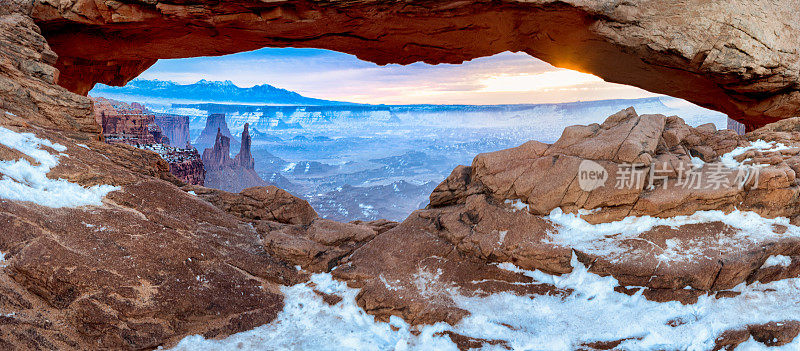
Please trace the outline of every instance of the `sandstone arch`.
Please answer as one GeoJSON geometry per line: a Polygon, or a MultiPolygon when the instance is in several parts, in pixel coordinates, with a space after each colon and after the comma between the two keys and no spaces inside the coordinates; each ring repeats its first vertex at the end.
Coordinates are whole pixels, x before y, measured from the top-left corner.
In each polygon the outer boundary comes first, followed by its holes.
{"type": "Polygon", "coordinates": [[[800,7],[799,0],[667,1],[645,0],[612,1],[586,0],[485,1],[481,0],[409,1],[358,0],[354,1],[266,1],[244,0],[227,1],[89,0],[33,0],[28,9],[59,58],[57,66],[61,72],[59,84],[74,92],[86,94],[96,82],[121,86],[153,64],[157,59],[226,54],[266,47],[316,47],[346,52],[379,64],[416,62],[455,63],[504,51],[523,51],[555,65],[590,72],[612,82],[622,83],[685,99],[726,113],[752,128],[800,113],[800,24],[794,19],[800,7]]]}

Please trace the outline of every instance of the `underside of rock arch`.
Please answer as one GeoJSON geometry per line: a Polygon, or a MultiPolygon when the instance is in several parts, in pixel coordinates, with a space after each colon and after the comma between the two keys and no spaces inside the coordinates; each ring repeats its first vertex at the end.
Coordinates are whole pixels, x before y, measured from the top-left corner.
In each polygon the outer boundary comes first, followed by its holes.
{"type": "Polygon", "coordinates": [[[636,0],[625,1],[570,0],[502,1],[459,0],[431,1],[389,1],[369,0],[347,1],[181,1],[35,0],[27,9],[59,57],[56,67],[60,70],[59,84],[76,93],[85,94],[97,83],[123,85],[160,59],[227,54],[267,47],[312,47],[342,51],[379,64],[423,62],[432,63],[456,63],[505,51],[524,52],[558,66],[595,74],[608,81],[636,86],[650,91],[678,97],[725,113],[752,128],[800,114],[800,24],[794,19],[800,7],[800,1],[754,0],[714,1],[691,0],[673,1],[636,0]]]}

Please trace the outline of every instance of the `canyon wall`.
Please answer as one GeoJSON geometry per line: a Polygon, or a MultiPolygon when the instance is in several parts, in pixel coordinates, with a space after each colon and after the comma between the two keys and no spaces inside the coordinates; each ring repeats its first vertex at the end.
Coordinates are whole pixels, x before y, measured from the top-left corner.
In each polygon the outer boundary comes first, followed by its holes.
{"type": "Polygon", "coordinates": [[[188,143],[188,116],[166,115],[157,116],[140,104],[135,102],[130,104],[100,97],[93,97],[95,118],[101,127],[104,140],[108,143],[120,143],[155,152],[168,162],[170,172],[185,183],[195,185],[204,185],[205,171],[199,152],[188,143]],[[170,146],[173,140],[182,141],[184,145],[176,147],[170,146]],[[163,132],[160,125],[170,128],[168,136],[163,132]]]}
{"type": "Polygon", "coordinates": [[[178,148],[163,144],[151,144],[140,146],[144,149],[156,152],[160,157],[168,162],[170,173],[185,183],[191,185],[205,185],[206,171],[201,157],[198,151],[194,148],[178,148]]]}
{"type": "Polygon", "coordinates": [[[800,113],[800,25],[795,19],[800,0],[667,1],[639,0],[619,2],[588,0],[422,1],[387,2],[376,0],[342,1],[269,1],[242,0],[218,2],[191,0],[177,3],[139,0],[109,3],[98,0],[31,0],[29,12],[58,56],[59,84],[83,95],[97,82],[121,86],[160,59],[221,55],[267,47],[315,47],[345,52],[379,64],[424,62],[431,63],[456,63],[505,51],[524,52],[557,66],[595,74],[607,81],[637,86],[653,92],[683,98],[705,107],[721,111],[752,128],[800,113]]]}
{"type": "Polygon", "coordinates": [[[169,145],[176,147],[187,148],[191,145],[189,133],[189,117],[187,116],[175,115],[171,114],[155,113],[155,122],[161,129],[164,135],[169,141],[169,145]]]}
{"type": "Polygon", "coordinates": [[[138,104],[132,105],[122,102],[98,97],[100,98],[93,98],[94,106],[95,119],[102,129],[102,132],[106,142],[113,143],[123,143],[134,146],[161,143],[163,142],[162,130],[156,124],[154,115],[146,111],[138,104]]]}

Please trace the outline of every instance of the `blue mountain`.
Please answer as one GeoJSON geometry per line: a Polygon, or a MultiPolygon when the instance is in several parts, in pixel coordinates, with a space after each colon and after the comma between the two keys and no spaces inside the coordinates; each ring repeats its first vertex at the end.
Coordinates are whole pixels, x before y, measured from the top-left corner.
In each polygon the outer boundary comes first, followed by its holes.
{"type": "Polygon", "coordinates": [[[265,84],[246,88],[239,87],[230,81],[215,81],[201,80],[196,83],[184,85],[169,81],[136,79],[121,87],[115,87],[98,84],[89,94],[113,97],[118,96],[134,96],[138,98],[145,98],[167,100],[190,100],[200,102],[226,102],[252,104],[279,105],[352,105],[352,103],[333,101],[305,97],[295,92],[265,84]]]}

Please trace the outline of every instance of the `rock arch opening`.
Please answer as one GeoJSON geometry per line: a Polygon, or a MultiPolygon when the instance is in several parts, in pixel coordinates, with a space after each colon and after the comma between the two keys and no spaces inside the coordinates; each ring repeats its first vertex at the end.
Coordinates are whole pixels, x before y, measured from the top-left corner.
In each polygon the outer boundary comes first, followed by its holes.
{"type": "Polygon", "coordinates": [[[478,154],[515,147],[531,140],[553,143],[568,125],[600,123],[608,116],[633,105],[639,113],[658,113],[683,116],[691,126],[711,123],[723,130],[726,116],[681,100],[618,84],[607,83],[595,76],[555,67],[524,54],[504,53],[455,65],[410,64],[381,66],[326,49],[267,49],[218,57],[161,61],[124,87],[99,85],[89,93],[95,103],[95,115],[108,142],[121,142],[154,150],[169,160],[173,173],[186,182],[236,193],[250,187],[274,185],[308,201],[321,217],[341,221],[403,220],[414,211],[428,205],[431,192],[459,165],[470,165],[478,154]]]}

